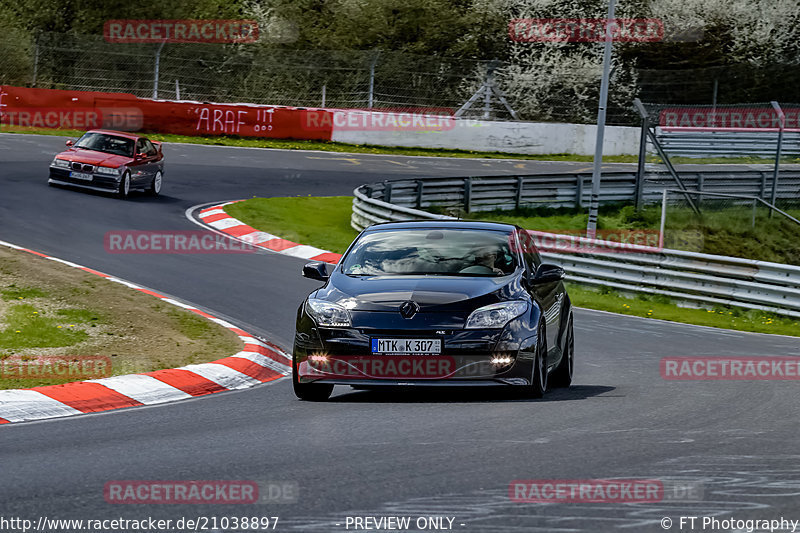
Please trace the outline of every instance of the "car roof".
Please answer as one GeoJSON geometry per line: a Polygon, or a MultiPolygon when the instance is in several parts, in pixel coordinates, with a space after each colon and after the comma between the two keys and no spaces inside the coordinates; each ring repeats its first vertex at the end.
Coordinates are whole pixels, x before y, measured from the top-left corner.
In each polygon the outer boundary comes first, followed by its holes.
{"type": "Polygon", "coordinates": [[[103,129],[94,129],[86,132],[87,133],[100,133],[113,135],[122,137],[134,140],[138,140],[141,136],[137,134],[128,132],[124,132],[120,131],[103,129]]]}
{"type": "Polygon", "coordinates": [[[421,229],[436,228],[486,230],[501,231],[510,232],[518,228],[514,225],[505,223],[497,222],[473,220],[448,220],[425,220],[394,222],[380,223],[371,226],[364,231],[374,231],[398,229],[412,229],[417,228],[421,229]]]}

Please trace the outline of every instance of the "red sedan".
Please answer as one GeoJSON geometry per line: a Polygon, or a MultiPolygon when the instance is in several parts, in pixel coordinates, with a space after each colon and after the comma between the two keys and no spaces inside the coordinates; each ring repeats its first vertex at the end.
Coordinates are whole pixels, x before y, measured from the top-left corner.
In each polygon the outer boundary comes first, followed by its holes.
{"type": "Polygon", "coordinates": [[[49,184],[75,186],[100,191],[113,191],[123,198],[127,197],[132,190],[141,190],[155,196],[161,192],[164,169],[164,158],[160,143],[132,133],[98,129],[86,132],[77,142],[67,141],[67,150],[56,155],[50,166],[49,184]]]}

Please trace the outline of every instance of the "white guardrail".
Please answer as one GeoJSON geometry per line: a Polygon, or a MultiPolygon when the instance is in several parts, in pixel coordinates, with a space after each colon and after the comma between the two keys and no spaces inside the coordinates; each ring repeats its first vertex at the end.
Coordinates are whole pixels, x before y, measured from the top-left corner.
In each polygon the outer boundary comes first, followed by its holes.
{"type": "MultiPolygon", "coordinates": [[[[620,291],[663,295],[691,305],[729,305],[760,310],[793,317],[800,317],[800,267],[796,266],[693,252],[649,247],[573,236],[530,231],[538,245],[565,239],[582,251],[565,253],[541,252],[542,258],[565,268],[568,281],[584,284],[609,287],[620,291]]],[[[409,220],[442,220],[455,218],[397,205],[372,198],[367,193],[373,187],[366,185],[354,190],[351,226],[359,231],[375,223],[409,220]]]]}

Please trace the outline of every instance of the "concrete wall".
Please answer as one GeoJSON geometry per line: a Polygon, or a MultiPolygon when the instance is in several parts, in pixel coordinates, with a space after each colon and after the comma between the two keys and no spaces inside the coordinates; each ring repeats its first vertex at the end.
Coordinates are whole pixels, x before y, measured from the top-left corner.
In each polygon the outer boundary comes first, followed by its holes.
{"type": "MultiPolygon", "coordinates": [[[[349,121],[341,115],[337,118],[337,113],[354,113],[331,110],[334,114],[333,131],[331,140],[344,143],[412,147],[436,148],[531,154],[562,154],[594,155],[596,126],[579,124],[483,121],[470,119],[455,119],[444,125],[428,129],[400,127],[396,128],[370,127],[369,121],[349,121]]],[[[604,138],[604,155],[634,155],[638,153],[640,129],[636,127],[606,126],[604,138]]],[[[379,115],[383,118],[404,116],[398,113],[383,113],[358,111],[359,115],[379,115]]]]}

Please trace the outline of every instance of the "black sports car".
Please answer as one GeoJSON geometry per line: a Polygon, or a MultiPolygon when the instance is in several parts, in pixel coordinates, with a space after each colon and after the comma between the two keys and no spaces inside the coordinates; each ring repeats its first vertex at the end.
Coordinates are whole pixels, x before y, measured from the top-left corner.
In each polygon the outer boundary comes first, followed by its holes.
{"type": "Polygon", "coordinates": [[[541,397],[549,386],[570,386],[574,363],[574,347],[571,303],[563,285],[564,269],[542,262],[529,233],[516,226],[498,223],[458,221],[417,221],[379,224],[366,229],[356,238],[329,276],[326,263],[309,263],[303,267],[303,276],[325,282],[324,286],[310,294],[298,309],[293,355],[293,382],[295,394],[303,400],[326,400],[337,383],[364,389],[381,385],[510,385],[532,397],[541,397]]]}

